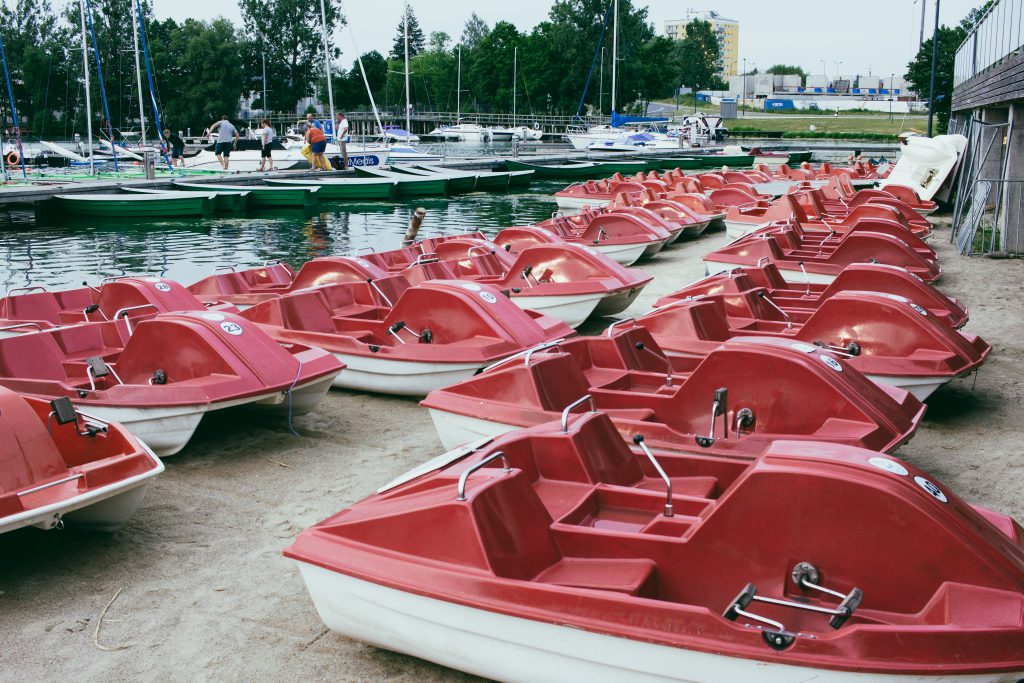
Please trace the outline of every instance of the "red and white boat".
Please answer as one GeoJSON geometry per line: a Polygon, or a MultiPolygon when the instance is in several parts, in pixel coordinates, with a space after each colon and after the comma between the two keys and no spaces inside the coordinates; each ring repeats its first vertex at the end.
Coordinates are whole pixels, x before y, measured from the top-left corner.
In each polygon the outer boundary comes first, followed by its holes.
{"type": "Polygon", "coordinates": [[[679,300],[723,293],[737,293],[763,287],[775,303],[792,315],[798,311],[808,312],[817,310],[823,302],[839,292],[868,291],[900,296],[922,307],[938,320],[957,330],[968,321],[969,316],[967,306],[954,297],[949,297],[902,268],[880,264],[862,263],[849,265],[828,285],[786,281],[775,265],[766,263],[758,267],[739,268],[709,276],[661,298],[654,304],[657,308],[679,300]]]}
{"type": "Polygon", "coordinates": [[[782,225],[760,229],[737,239],[708,254],[703,258],[708,275],[739,268],[756,267],[764,263],[773,263],[789,281],[827,284],[833,281],[844,268],[855,263],[880,263],[900,267],[927,282],[935,282],[942,274],[936,262],[911,247],[902,239],[886,234],[857,230],[841,235],[832,235],[825,239],[808,240],[806,234],[796,225],[782,225]]]}
{"type": "Polygon", "coordinates": [[[827,443],[779,441],[755,459],[667,453],[629,449],[607,415],[591,413],[473,444],[430,460],[358,503],[302,532],[284,554],[298,565],[320,617],[329,629],[353,638],[487,678],[508,681],[684,681],[704,683],[763,681],[1013,682],[1024,676],[1024,531],[1008,516],[970,505],[915,466],[873,451],[827,443]]]}
{"type": "Polygon", "coordinates": [[[620,193],[626,193],[639,192],[645,189],[645,185],[630,179],[623,178],[619,173],[607,179],[601,180],[589,180],[579,183],[575,183],[555,193],[555,200],[560,210],[565,211],[577,212],[585,208],[601,208],[607,205],[620,193]]]}
{"type": "Polygon", "coordinates": [[[106,283],[98,291],[89,289],[99,302],[80,309],[65,309],[81,293],[37,291],[6,297],[4,308],[9,320],[16,313],[20,321],[7,324],[20,333],[0,339],[0,384],[17,392],[45,398],[68,397],[79,408],[100,419],[121,423],[160,456],[174,455],[186,445],[206,412],[245,405],[278,415],[301,415],[314,409],[344,366],[323,350],[298,343],[283,347],[253,324],[228,311],[207,310],[178,283],[160,278],[125,278],[106,283]],[[156,314],[170,301],[179,302],[191,300],[198,309],[156,314]],[[86,318],[100,322],[77,322],[86,318]]]}
{"type": "Polygon", "coordinates": [[[559,320],[531,311],[524,311],[493,286],[461,281],[432,280],[403,290],[387,278],[352,284],[330,284],[297,291],[265,301],[242,312],[243,317],[259,326],[280,343],[311,345],[331,352],[347,369],[334,380],[336,387],[400,395],[423,396],[433,389],[465,379],[489,364],[543,342],[573,335],[573,330],[559,320]]]}
{"type": "Polygon", "coordinates": [[[0,387],[0,523],[0,533],[28,526],[46,529],[63,526],[65,520],[77,526],[111,532],[121,527],[140,505],[153,478],[165,470],[161,461],[120,425],[77,413],[67,399],[53,402],[18,395],[0,387]]]}
{"type": "Polygon", "coordinates": [[[815,310],[784,310],[765,289],[757,288],[733,294],[724,292],[671,303],[638,318],[668,355],[701,355],[724,340],[770,336],[800,342],[809,354],[824,348],[843,355],[852,366],[876,382],[906,389],[922,401],[942,385],[957,377],[963,377],[978,369],[991,352],[991,346],[979,337],[956,330],[932,317],[926,309],[899,295],[874,292],[854,291],[839,292],[825,300],[815,310]]]}
{"type": "Polygon", "coordinates": [[[447,449],[477,439],[551,421],[582,403],[608,413],[622,436],[628,440],[642,432],[651,448],[689,452],[697,448],[725,457],[758,455],[779,439],[811,439],[890,451],[909,440],[924,413],[924,406],[906,391],[875,385],[847,363],[817,347],[809,354],[806,344],[774,339],[722,343],[702,356],[667,358],[647,329],[628,321],[613,326],[601,337],[580,337],[536,348],[516,358],[501,362],[462,382],[431,392],[421,404],[428,408],[442,443],[447,449]]]}
{"type": "Polygon", "coordinates": [[[264,274],[269,268],[284,269],[284,264],[244,270],[222,269],[190,287],[206,302],[225,301],[244,308],[293,291],[329,284],[357,283],[397,276],[402,280],[393,280],[400,290],[432,279],[463,280],[490,285],[508,293],[515,305],[557,318],[574,328],[593,315],[612,315],[627,308],[652,278],[641,272],[627,269],[592,249],[578,244],[552,243],[533,246],[514,254],[483,238],[467,236],[443,240],[431,240],[429,244],[436,251],[420,253],[402,269],[388,268],[397,261],[390,252],[372,253],[354,257],[321,257],[307,262],[283,284],[272,284],[264,274]]]}

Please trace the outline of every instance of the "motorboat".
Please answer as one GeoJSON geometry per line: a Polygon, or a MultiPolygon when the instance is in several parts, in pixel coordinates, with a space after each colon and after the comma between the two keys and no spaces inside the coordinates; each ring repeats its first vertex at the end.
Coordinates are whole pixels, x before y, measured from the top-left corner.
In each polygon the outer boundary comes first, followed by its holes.
{"type": "Polygon", "coordinates": [[[387,164],[400,164],[433,163],[444,160],[444,155],[425,151],[407,144],[393,143],[388,146],[387,164]]]}
{"type": "Polygon", "coordinates": [[[248,321],[223,308],[208,309],[177,282],[155,277],[116,279],[96,290],[85,288],[58,293],[40,290],[10,295],[1,304],[7,336],[0,338],[0,385],[24,394],[50,399],[69,397],[76,407],[100,419],[120,423],[162,457],[175,454],[187,444],[205,413],[243,405],[281,416],[300,415],[314,410],[344,366],[324,351],[297,342],[285,348],[248,321]]]}
{"type": "Polygon", "coordinates": [[[123,526],[142,502],[151,481],[164,470],[163,462],[120,425],[78,413],[66,398],[52,401],[22,396],[0,387],[0,431],[3,435],[0,448],[0,534],[30,525],[43,529],[61,528],[67,523],[89,529],[114,531],[123,526]]]}
{"type": "Polygon", "coordinates": [[[657,452],[640,439],[631,450],[606,414],[587,413],[459,448],[437,456],[380,488],[376,493],[302,532],[283,554],[297,564],[318,614],[328,628],[345,636],[490,679],[537,682],[650,680],[719,683],[730,681],[1014,681],[1024,676],[1024,530],[1008,516],[967,503],[934,477],[901,460],[860,448],[807,441],[778,441],[754,459],[657,452]]]}
{"type": "Polygon", "coordinates": [[[383,136],[386,142],[391,143],[400,143],[405,145],[409,145],[421,141],[418,136],[397,126],[391,125],[386,125],[383,129],[383,136]]]}
{"type": "Polygon", "coordinates": [[[701,356],[667,358],[647,329],[630,320],[615,324],[599,337],[582,337],[542,345],[515,358],[499,362],[467,380],[431,392],[421,404],[429,410],[444,448],[559,419],[561,413],[583,403],[608,414],[626,441],[641,433],[653,449],[685,452],[699,449],[721,457],[755,457],[777,440],[807,440],[835,442],[889,452],[909,440],[924,413],[924,405],[904,390],[877,386],[842,360],[820,348],[818,354],[809,354],[791,341],[766,339],[722,343],[701,356]]]}
{"type": "Polygon", "coordinates": [[[432,279],[461,280],[491,285],[507,293],[518,307],[558,318],[571,327],[576,327],[592,316],[617,314],[628,307],[653,277],[627,269],[587,247],[574,244],[555,243],[532,246],[514,255],[480,236],[457,237],[444,240],[428,239],[408,248],[391,252],[372,252],[350,257],[322,257],[306,262],[296,274],[283,264],[271,264],[251,269],[223,268],[189,287],[205,302],[225,301],[243,308],[295,291],[327,284],[360,283],[395,276],[403,281],[398,285],[401,290],[432,279]]]}
{"type": "Polygon", "coordinates": [[[764,262],[773,263],[787,280],[817,284],[829,284],[847,266],[854,263],[880,263],[901,267],[927,282],[935,282],[942,274],[936,262],[926,258],[897,237],[866,231],[853,231],[843,235],[833,235],[827,242],[805,243],[803,234],[796,225],[782,225],[763,228],[743,236],[704,256],[704,261],[707,273],[711,274],[749,266],[755,267],[764,262]]]}
{"type": "Polygon", "coordinates": [[[511,134],[512,138],[517,139],[522,142],[529,141],[539,141],[543,139],[544,132],[539,123],[535,123],[533,127],[529,127],[524,125],[510,127],[511,134]]]}
{"type": "Polygon", "coordinates": [[[474,123],[459,123],[452,125],[440,126],[436,128],[429,133],[430,136],[441,138],[445,140],[479,142],[484,142],[491,141],[492,137],[492,132],[490,128],[474,123]]]}
{"type": "Polygon", "coordinates": [[[774,303],[787,312],[814,311],[827,299],[840,292],[870,291],[902,297],[925,309],[929,315],[955,329],[965,326],[969,316],[967,306],[956,298],[947,296],[931,285],[924,282],[903,268],[883,264],[863,263],[851,264],[841,271],[834,281],[826,285],[786,280],[774,264],[766,263],[759,266],[740,268],[708,276],[657,300],[654,306],[659,307],[678,300],[722,293],[733,294],[764,287],[774,303]]]}
{"type": "Polygon", "coordinates": [[[932,317],[925,308],[901,296],[879,292],[843,291],[827,298],[814,310],[786,310],[762,287],[734,294],[720,293],[675,301],[639,317],[638,322],[649,329],[661,348],[671,355],[702,354],[717,343],[750,337],[777,337],[800,343],[808,354],[818,354],[822,348],[842,354],[852,366],[876,382],[906,389],[922,401],[941,386],[955,378],[969,375],[980,367],[991,352],[991,346],[978,336],[956,330],[932,317]]]}
{"type": "Polygon", "coordinates": [[[346,366],[344,376],[336,375],[335,387],[409,396],[423,396],[433,389],[465,379],[491,363],[545,341],[573,335],[572,329],[557,319],[521,309],[495,287],[464,281],[432,280],[403,290],[404,282],[401,276],[351,284],[330,284],[292,292],[250,307],[240,314],[283,344],[307,344],[327,350],[346,366]]]}

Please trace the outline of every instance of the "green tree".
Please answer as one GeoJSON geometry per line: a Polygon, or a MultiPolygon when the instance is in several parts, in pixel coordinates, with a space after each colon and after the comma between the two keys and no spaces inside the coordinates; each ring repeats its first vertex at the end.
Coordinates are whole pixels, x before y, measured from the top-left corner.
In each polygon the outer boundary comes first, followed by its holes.
{"type": "MultiPolygon", "coordinates": [[[[76,84],[81,71],[81,58],[75,63],[65,47],[69,38],[66,28],[58,25],[58,20],[48,0],[19,0],[12,5],[6,3],[0,6],[0,26],[23,136],[32,133],[53,135],[57,132],[55,115],[58,110],[66,118],[70,110],[64,95],[76,84]]],[[[13,123],[6,89],[0,97],[5,125],[13,123]]]]}
{"type": "MultiPolygon", "coordinates": [[[[992,4],[991,0],[971,11],[956,27],[940,26],[938,32],[938,43],[934,97],[938,131],[945,131],[948,127],[951,110],[956,51],[966,38],[970,30],[992,4]]],[[[923,42],[916,56],[908,65],[904,77],[920,98],[929,99],[931,84],[931,72],[934,35],[923,42]]]]}
{"type": "Polygon", "coordinates": [[[696,91],[700,88],[714,87],[719,81],[716,65],[720,50],[718,42],[710,23],[702,20],[695,20],[686,25],[684,38],[676,43],[676,61],[679,67],[678,76],[679,83],[696,91]]]}
{"type": "Polygon", "coordinates": [[[430,51],[437,52],[446,52],[451,41],[451,36],[447,33],[443,31],[435,31],[430,33],[428,42],[430,51]]]}
{"type": "Polygon", "coordinates": [[[490,31],[490,28],[486,21],[481,18],[474,12],[472,12],[464,27],[461,39],[461,43],[466,49],[471,49],[477,46],[487,35],[490,31]]]}
{"type": "MultiPolygon", "coordinates": [[[[237,75],[239,81],[251,82],[251,76],[260,72],[262,54],[266,56],[268,87],[273,94],[272,99],[281,109],[291,109],[299,99],[312,94],[324,77],[321,16],[319,11],[311,11],[310,3],[297,0],[239,0],[245,37],[243,69],[237,75]]],[[[328,28],[346,23],[336,0],[328,0],[325,6],[328,28]]],[[[339,53],[335,47],[335,60],[339,53]]]]}
{"type": "Polygon", "coordinates": [[[776,64],[766,70],[766,73],[770,74],[785,75],[799,75],[801,79],[801,85],[804,85],[806,81],[806,72],[801,67],[782,64],[776,64]]]}
{"type": "Polygon", "coordinates": [[[514,25],[506,21],[499,21],[488,34],[473,49],[471,62],[467,73],[464,62],[464,80],[470,83],[476,105],[486,111],[512,111],[512,94],[514,49],[523,47],[525,38],[514,25]]]}
{"type": "MultiPolygon", "coordinates": [[[[426,37],[411,6],[407,8],[408,19],[408,32],[409,54],[410,58],[419,54],[426,49],[426,37]]],[[[389,56],[398,59],[404,59],[405,49],[404,43],[405,39],[405,14],[398,23],[392,48],[389,56]]]]}

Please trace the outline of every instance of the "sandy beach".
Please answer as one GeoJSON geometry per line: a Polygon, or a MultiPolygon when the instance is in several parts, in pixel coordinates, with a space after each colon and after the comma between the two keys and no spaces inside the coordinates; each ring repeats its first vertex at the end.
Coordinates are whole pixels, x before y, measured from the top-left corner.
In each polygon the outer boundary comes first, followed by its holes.
{"type": "MultiPolygon", "coordinates": [[[[333,390],[315,413],[296,419],[297,438],[285,423],[257,421],[244,412],[206,418],[196,437],[182,453],[166,460],[167,470],[153,485],[142,507],[125,528],[113,534],[25,529],[0,536],[0,672],[7,681],[107,680],[216,681],[296,680],[313,681],[455,681],[473,678],[426,662],[371,647],[327,631],[317,616],[295,566],[280,553],[301,530],[370,494],[383,483],[442,451],[427,412],[414,401],[333,390]],[[98,632],[98,617],[116,593],[98,632]]],[[[954,381],[934,394],[919,433],[898,454],[932,474],[970,502],[1024,519],[1024,304],[1020,298],[1024,261],[959,257],[949,243],[948,219],[941,219],[931,243],[940,254],[940,289],[967,302],[972,317],[964,330],[982,336],[996,348],[978,376],[954,381]]],[[[655,299],[705,274],[701,256],[725,240],[722,230],[668,248],[641,268],[656,276],[629,313],[645,311],[655,299]]],[[[593,334],[610,322],[606,320],[583,329],[593,334]]]]}

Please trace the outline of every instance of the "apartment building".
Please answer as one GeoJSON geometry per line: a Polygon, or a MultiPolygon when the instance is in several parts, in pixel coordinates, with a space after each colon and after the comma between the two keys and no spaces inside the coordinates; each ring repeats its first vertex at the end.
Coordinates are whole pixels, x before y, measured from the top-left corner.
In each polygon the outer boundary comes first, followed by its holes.
{"type": "Polygon", "coordinates": [[[688,8],[683,19],[665,21],[664,27],[665,35],[673,39],[680,40],[685,37],[685,27],[694,20],[701,20],[710,23],[717,38],[720,50],[718,60],[716,64],[719,74],[725,80],[738,74],[739,50],[739,21],[726,18],[713,11],[700,11],[688,8]]]}

